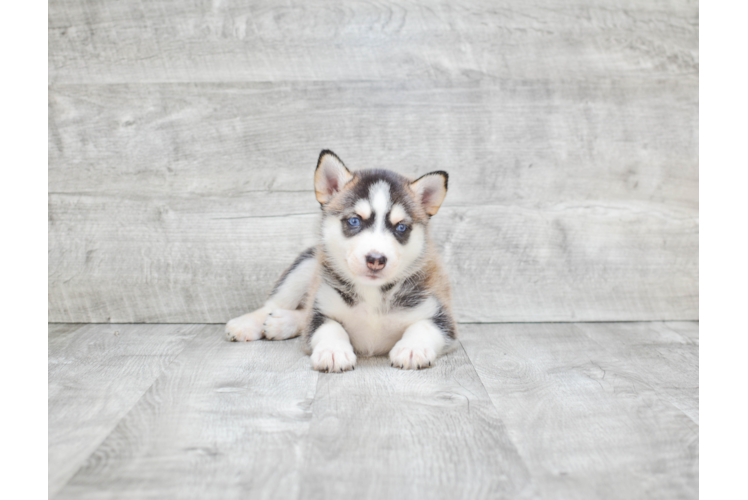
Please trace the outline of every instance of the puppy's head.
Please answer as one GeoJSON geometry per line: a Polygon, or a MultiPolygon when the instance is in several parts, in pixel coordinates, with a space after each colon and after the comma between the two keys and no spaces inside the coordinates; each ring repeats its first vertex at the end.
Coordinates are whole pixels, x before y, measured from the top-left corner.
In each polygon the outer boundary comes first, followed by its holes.
{"type": "Polygon", "coordinates": [[[322,233],[325,250],[334,265],[350,279],[362,284],[381,285],[407,275],[425,250],[427,225],[430,217],[436,214],[447,193],[448,173],[441,171],[428,173],[414,181],[392,171],[379,169],[350,172],[332,151],[322,150],[315,173],[315,193],[323,211],[322,233]]]}

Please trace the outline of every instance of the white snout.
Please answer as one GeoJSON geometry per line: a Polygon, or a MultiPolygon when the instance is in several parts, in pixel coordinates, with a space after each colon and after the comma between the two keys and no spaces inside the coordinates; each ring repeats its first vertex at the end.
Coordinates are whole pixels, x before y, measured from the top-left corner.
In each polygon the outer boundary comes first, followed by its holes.
{"type": "Polygon", "coordinates": [[[347,256],[346,261],[352,273],[366,283],[375,283],[381,281],[385,281],[394,276],[397,271],[399,260],[399,256],[395,246],[394,238],[390,235],[379,232],[367,232],[357,237],[355,242],[347,256]],[[384,266],[380,269],[372,269],[367,263],[367,256],[384,257],[385,261],[384,266]]]}

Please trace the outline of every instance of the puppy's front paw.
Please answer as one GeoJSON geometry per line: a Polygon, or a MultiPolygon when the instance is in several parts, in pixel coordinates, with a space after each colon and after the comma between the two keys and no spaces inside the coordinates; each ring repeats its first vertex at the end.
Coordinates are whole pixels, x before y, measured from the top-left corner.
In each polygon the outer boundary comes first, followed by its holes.
{"type": "Polygon", "coordinates": [[[392,366],[404,369],[421,369],[430,367],[435,361],[437,356],[435,350],[431,348],[405,344],[398,342],[389,353],[389,356],[392,366]]]}
{"type": "Polygon", "coordinates": [[[299,334],[298,313],[294,311],[282,309],[275,309],[266,318],[263,326],[264,336],[270,340],[283,340],[295,337],[299,334]]]}
{"type": "Polygon", "coordinates": [[[344,350],[332,348],[323,348],[319,349],[315,349],[311,356],[312,367],[317,371],[326,372],[342,372],[355,369],[356,357],[352,350],[344,350]]]}
{"type": "Polygon", "coordinates": [[[230,320],[226,325],[225,331],[229,341],[252,341],[260,339],[263,335],[262,331],[264,318],[255,313],[250,313],[230,320]]]}

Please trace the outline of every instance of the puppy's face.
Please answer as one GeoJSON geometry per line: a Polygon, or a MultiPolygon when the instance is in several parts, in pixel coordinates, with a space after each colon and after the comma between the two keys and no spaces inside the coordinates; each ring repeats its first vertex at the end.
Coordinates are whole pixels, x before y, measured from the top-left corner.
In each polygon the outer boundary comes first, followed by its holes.
{"type": "Polygon", "coordinates": [[[332,263],[350,279],[362,284],[382,285],[406,275],[425,250],[426,228],[430,216],[436,213],[446,194],[448,175],[444,172],[433,172],[413,181],[388,170],[364,170],[351,173],[332,152],[322,151],[315,176],[315,190],[324,212],[322,231],[325,250],[332,263]]]}

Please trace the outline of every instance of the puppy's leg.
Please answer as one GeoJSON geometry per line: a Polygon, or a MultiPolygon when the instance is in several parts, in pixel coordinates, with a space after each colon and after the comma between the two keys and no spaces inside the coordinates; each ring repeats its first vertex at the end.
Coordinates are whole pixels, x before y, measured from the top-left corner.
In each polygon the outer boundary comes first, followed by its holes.
{"type": "Polygon", "coordinates": [[[264,322],[263,331],[265,338],[272,340],[282,340],[292,338],[298,336],[301,332],[306,316],[306,310],[273,309],[267,316],[264,322]]]}
{"type": "Polygon", "coordinates": [[[312,349],[311,359],[312,367],[316,370],[324,372],[341,372],[355,369],[356,359],[350,340],[347,333],[339,322],[327,318],[322,325],[314,331],[310,339],[310,345],[312,349]]]}
{"type": "Polygon", "coordinates": [[[226,324],[225,331],[229,341],[250,341],[257,340],[263,337],[263,324],[270,310],[269,308],[263,307],[252,312],[233,319],[226,324]]]}
{"type": "Polygon", "coordinates": [[[390,360],[393,366],[404,369],[420,369],[429,367],[435,362],[436,358],[446,351],[451,339],[446,334],[432,319],[417,321],[406,329],[401,340],[394,345],[389,354],[390,360]]]}
{"type": "Polygon", "coordinates": [[[294,262],[283,274],[276,284],[269,298],[261,308],[239,317],[233,319],[228,322],[225,329],[228,340],[233,341],[250,341],[259,339],[265,336],[263,329],[269,314],[278,315],[279,321],[272,321],[270,327],[272,334],[267,338],[276,339],[290,338],[298,335],[303,318],[296,311],[306,294],[316,270],[317,262],[314,248],[310,248],[298,256],[294,262]]]}

